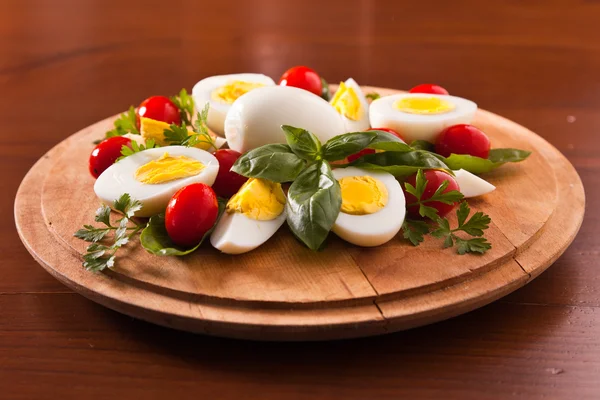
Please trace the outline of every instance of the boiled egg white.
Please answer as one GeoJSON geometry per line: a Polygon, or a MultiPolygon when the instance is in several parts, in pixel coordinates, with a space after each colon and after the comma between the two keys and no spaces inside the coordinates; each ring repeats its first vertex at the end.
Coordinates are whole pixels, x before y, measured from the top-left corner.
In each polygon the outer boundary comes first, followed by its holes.
{"type": "Polygon", "coordinates": [[[354,132],[367,130],[370,126],[369,117],[369,104],[361,88],[354,79],[350,78],[344,82],[341,82],[338,88],[330,102],[341,116],[344,123],[346,132],[354,132]]]}
{"type": "Polygon", "coordinates": [[[230,148],[239,152],[244,152],[267,144],[280,143],[286,143],[285,135],[281,128],[283,124],[305,129],[314,134],[324,143],[331,138],[345,132],[344,123],[335,109],[325,100],[306,90],[288,86],[274,86],[255,89],[236,100],[229,111],[225,120],[225,136],[230,148]]]}
{"type": "Polygon", "coordinates": [[[400,230],[404,221],[406,211],[404,194],[398,181],[390,174],[386,172],[375,172],[353,167],[333,169],[333,174],[340,184],[342,195],[342,207],[332,229],[334,233],[344,240],[359,246],[370,247],[382,245],[392,239],[400,230]]]}
{"type": "Polygon", "coordinates": [[[207,126],[220,136],[224,136],[224,120],[230,108],[237,98],[250,91],[263,86],[274,86],[275,82],[269,77],[263,74],[247,73],[241,73],[208,77],[198,82],[192,89],[192,95],[197,109],[201,111],[207,102],[210,106],[207,121],[207,126]]]}
{"type": "Polygon", "coordinates": [[[231,197],[224,212],[211,235],[210,239],[211,245],[225,254],[240,254],[253,250],[264,243],[279,229],[286,219],[285,207],[286,199],[285,195],[280,184],[261,179],[250,178],[235,195],[231,197]]]}
{"type": "Polygon", "coordinates": [[[469,124],[472,120],[477,109],[477,105],[473,101],[453,96],[432,94],[414,93],[412,94],[400,94],[382,97],[372,102],[369,109],[370,121],[373,126],[390,128],[401,134],[409,143],[415,140],[425,140],[434,143],[439,134],[447,127],[458,124],[469,124]]]}
{"type": "Polygon", "coordinates": [[[201,149],[181,146],[167,146],[146,150],[136,153],[121,160],[112,165],[101,174],[95,182],[94,189],[97,197],[105,204],[112,206],[115,200],[125,193],[142,203],[142,208],[134,215],[140,217],[148,217],[165,211],[167,204],[175,192],[185,186],[195,183],[214,184],[219,168],[218,160],[211,154],[201,149]]]}
{"type": "Polygon", "coordinates": [[[455,175],[455,179],[459,186],[461,193],[467,198],[475,197],[483,195],[491,192],[495,190],[495,186],[474,174],[463,169],[452,171],[455,175]]]}

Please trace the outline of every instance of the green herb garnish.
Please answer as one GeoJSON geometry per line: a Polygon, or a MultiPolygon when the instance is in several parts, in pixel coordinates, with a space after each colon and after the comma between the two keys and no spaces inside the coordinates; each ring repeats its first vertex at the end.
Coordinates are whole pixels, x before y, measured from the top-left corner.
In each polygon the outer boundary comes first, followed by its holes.
{"type": "Polygon", "coordinates": [[[172,102],[176,105],[180,112],[180,117],[181,121],[184,125],[188,126],[192,125],[192,118],[194,114],[194,102],[193,97],[188,94],[185,88],[182,88],[179,93],[179,94],[170,98],[172,102]]]}
{"type": "Polygon", "coordinates": [[[365,96],[367,99],[373,101],[378,99],[382,96],[379,93],[375,92],[370,92],[371,93],[367,93],[365,96]]]}
{"type": "Polygon", "coordinates": [[[330,101],[331,97],[331,94],[328,82],[323,78],[321,76],[321,86],[322,84],[321,92],[321,96],[324,100],[329,101],[330,101]]]}
{"type": "Polygon", "coordinates": [[[402,230],[404,238],[409,240],[413,245],[418,246],[424,239],[424,235],[430,234],[434,237],[444,239],[443,248],[453,247],[456,243],[458,255],[471,252],[484,253],[491,248],[491,244],[483,237],[484,231],[488,228],[491,221],[490,217],[482,212],[477,212],[467,219],[470,213],[470,209],[466,201],[462,201],[457,210],[458,227],[452,229],[448,220],[439,216],[436,209],[426,204],[436,201],[448,204],[452,204],[462,200],[464,196],[459,191],[451,191],[443,193],[448,185],[448,181],[444,181],[429,199],[421,199],[427,184],[426,178],[421,170],[417,174],[415,186],[408,183],[404,183],[406,191],[417,198],[417,202],[406,205],[408,207],[419,206],[419,214],[429,219],[429,223],[422,220],[405,219],[402,230]],[[465,239],[455,235],[460,232],[474,237],[465,239]]]}
{"type": "Polygon", "coordinates": [[[499,148],[490,150],[488,158],[486,159],[469,155],[461,154],[452,154],[443,161],[453,170],[464,169],[475,174],[485,173],[497,168],[508,162],[519,162],[524,160],[532,153],[529,151],[506,148],[499,148]]]}
{"type": "Polygon", "coordinates": [[[287,221],[290,228],[296,237],[306,244],[311,250],[317,250],[321,248],[331,229],[340,211],[342,199],[340,185],[334,177],[328,162],[321,160],[312,164],[301,173],[291,185],[288,192],[288,199],[286,203],[287,221]]]}
{"type": "Polygon", "coordinates": [[[449,184],[449,181],[445,181],[439,186],[431,197],[427,199],[422,199],[425,190],[428,182],[424,175],[423,170],[419,169],[417,173],[415,185],[414,186],[407,182],[404,183],[406,192],[412,194],[417,200],[415,203],[407,204],[407,208],[417,206],[419,207],[419,214],[423,217],[427,217],[435,221],[438,217],[436,209],[426,204],[434,202],[439,202],[450,205],[462,200],[464,197],[462,193],[456,190],[445,192],[449,184]]]}
{"type": "Polygon", "coordinates": [[[139,201],[131,199],[130,194],[123,194],[119,199],[114,202],[113,208],[123,216],[116,221],[116,225],[110,222],[111,208],[106,205],[102,205],[96,212],[95,221],[106,225],[100,228],[90,225],[86,225],[81,229],[74,233],[75,237],[92,243],[87,248],[86,252],[83,256],[83,265],[87,270],[94,271],[101,271],[107,268],[112,268],[115,264],[115,255],[118,250],[129,242],[144,226],[133,219],[134,213],[141,209],[142,205],[139,201]],[[115,232],[111,239],[112,243],[103,244],[98,242],[106,239],[109,232],[115,232]]]}
{"type": "Polygon", "coordinates": [[[189,147],[193,147],[201,143],[205,143],[215,149],[217,148],[214,138],[210,134],[207,127],[206,122],[208,116],[209,104],[207,103],[202,111],[197,114],[197,120],[192,126],[194,133],[190,134],[187,126],[183,121],[181,125],[171,124],[163,133],[166,141],[171,145],[179,145],[189,147]]]}
{"type": "Polygon", "coordinates": [[[134,140],[131,141],[131,147],[127,146],[128,145],[123,145],[121,149],[121,156],[115,161],[119,161],[129,156],[142,151],[149,149],[160,147],[153,139],[147,139],[144,144],[138,144],[138,142],[134,140]]]}
{"type": "Polygon", "coordinates": [[[129,110],[126,112],[121,114],[114,122],[114,128],[106,133],[105,137],[108,138],[118,136],[122,136],[128,133],[136,134],[140,134],[140,133],[137,127],[136,111],[134,107],[130,106],[129,110]]]}

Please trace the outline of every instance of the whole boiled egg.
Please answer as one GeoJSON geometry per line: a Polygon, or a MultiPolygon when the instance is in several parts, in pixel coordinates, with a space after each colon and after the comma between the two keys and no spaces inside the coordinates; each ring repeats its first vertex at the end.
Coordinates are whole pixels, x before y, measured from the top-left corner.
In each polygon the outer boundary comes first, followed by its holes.
{"type": "Polygon", "coordinates": [[[159,148],[153,148],[136,153],[117,162],[104,171],[98,178],[94,186],[94,190],[98,198],[107,205],[112,206],[115,200],[125,193],[142,203],[142,208],[134,215],[140,217],[148,217],[165,211],[167,204],[175,192],[187,185],[194,183],[203,183],[211,186],[216,178],[219,168],[218,160],[211,154],[201,149],[181,146],[168,146],[159,148]]]}
{"type": "Polygon", "coordinates": [[[192,89],[192,95],[197,109],[201,110],[207,102],[210,105],[207,120],[207,124],[210,129],[219,135],[224,136],[224,121],[227,114],[233,103],[242,95],[254,89],[266,86],[274,86],[275,82],[269,77],[263,74],[247,73],[234,74],[214,76],[206,78],[198,82],[192,89]]]}
{"type": "Polygon", "coordinates": [[[454,96],[419,93],[400,94],[382,97],[372,102],[369,109],[370,121],[373,126],[379,126],[393,129],[402,135],[409,143],[414,140],[425,140],[433,143],[444,128],[458,124],[469,124],[472,120],[477,109],[477,105],[472,101],[454,96]]]}
{"type": "Polygon", "coordinates": [[[226,254],[241,254],[257,248],[265,242],[279,229],[286,219],[285,208],[286,198],[282,189],[281,184],[261,179],[251,178],[245,183],[235,195],[231,197],[227,204],[226,209],[210,237],[211,245],[226,254]]]}
{"type": "Polygon", "coordinates": [[[285,135],[281,128],[282,125],[289,125],[308,130],[317,136],[323,143],[333,137],[345,132],[345,126],[337,111],[325,100],[304,89],[288,86],[274,86],[256,89],[239,98],[231,107],[225,120],[225,134],[229,147],[234,150],[242,153],[267,144],[280,143],[286,143],[285,135]]]}
{"type": "Polygon", "coordinates": [[[346,132],[354,132],[367,130],[370,126],[369,119],[369,104],[361,88],[354,79],[350,78],[344,82],[341,82],[331,101],[332,106],[336,109],[341,116],[344,122],[346,132]]]}
{"type": "Polygon", "coordinates": [[[404,194],[398,181],[390,174],[386,172],[375,172],[353,167],[333,169],[333,174],[340,184],[342,201],[341,209],[332,229],[334,233],[344,240],[359,246],[370,247],[382,245],[392,239],[400,230],[404,221],[406,211],[404,194]]]}

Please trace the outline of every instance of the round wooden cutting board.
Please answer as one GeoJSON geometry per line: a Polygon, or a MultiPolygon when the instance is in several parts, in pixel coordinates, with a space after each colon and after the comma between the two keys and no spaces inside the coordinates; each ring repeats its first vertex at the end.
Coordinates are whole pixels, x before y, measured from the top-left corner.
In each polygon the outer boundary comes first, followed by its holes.
{"type": "MultiPolygon", "coordinates": [[[[449,318],[487,304],[526,284],[553,263],[573,240],[583,219],[585,201],[582,183],[573,167],[560,152],[543,139],[525,128],[496,115],[479,110],[473,123],[490,135],[493,147],[515,147],[534,152],[524,163],[506,165],[483,177],[498,187],[492,194],[468,201],[472,209],[486,212],[493,219],[486,236],[494,247],[484,255],[457,255],[454,249],[442,249],[439,240],[429,238],[417,248],[409,244],[400,236],[378,248],[360,248],[342,241],[332,234],[326,250],[315,253],[300,245],[285,227],[256,251],[237,256],[222,255],[207,243],[191,255],[179,258],[151,256],[135,241],[119,251],[115,269],[93,274],[83,269],[80,255],[88,244],[71,236],[84,224],[91,223],[99,203],[93,192],[94,180],[87,170],[87,160],[95,139],[102,138],[115,117],[99,122],[69,137],[51,150],[33,166],[22,182],[15,201],[15,220],[21,239],[34,258],[49,272],[67,286],[96,302],[128,315],[169,327],[214,335],[263,340],[319,340],[368,336],[405,329],[449,318]]],[[[383,95],[398,93],[394,90],[366,87],[366,91],[376,91],[383,95]]]]}

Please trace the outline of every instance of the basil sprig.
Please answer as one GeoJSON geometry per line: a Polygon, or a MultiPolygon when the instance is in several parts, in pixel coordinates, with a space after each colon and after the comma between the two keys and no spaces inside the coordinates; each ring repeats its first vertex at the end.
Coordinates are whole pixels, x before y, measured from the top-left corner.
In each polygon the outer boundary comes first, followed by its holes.
{"type": "Polygon", "coordinates": [[[356,167],[371,170],[388,172],[396,177],[402,178],[413,174],[422,169],[440,169],[450,171],[450,167],[435,154],[424,150],[411,150],[403,152],[395,151],[389,151],[378,153],[365,155],[350,165],[356,167]]]}
{"type": "Polygon", "coordinates": [[[266,179],[275,182],[290,182],[294,180],[306,166],[306,161],[294,153],[289,145],[281,144],[269,144],[252,150],[239,157],[231,168],[232,171],[247,177],[266,179]]]}
{"type": "Polygon", "coordinates": [[[452,154],[443,161],[453,170],[464,169],[475,174],[479,174],[489,172],[508,162],[519,162],[524,160],[532,153],[529,151],[507,148],[499,148],[490,150],[489,155],[487,159],[464,154],[452,154]]]}
{"type": "Polygon", "coordinates": [[[309,161],[320,159],[321,155],[321,143],[317,137],[309,131],[299,128],[291,127],[293,126],[284,125],[280,127],[284,132],[288,144],[292,152],[302,159],[309,161]]]}
{"type": "Polygon", "coordinates": [[[140,241],[143,247],[149,252],[155,255],[162,256],[183,256],[191,253],[198,249],[205,239],[210,236],[225,209],[226,201],[219,198],[218,203],[219,210],[217,219],[209,231],[206,232],[198,244],[191,248],[183,248],[173,243],[168,234],[165,224],[165,214],[159,214],[151,217],[145,228],[143,230],[140,237],[140,241]]]}
{"type": "Polygon", "coordinates": [[[339,214],[342,200],[340,187],[332,172],[329,163],[323,159],[309,165],[290,186],[286,206],[287,222],[294,235],[313,250],[318,250],[322,246],[339,214]]]}

